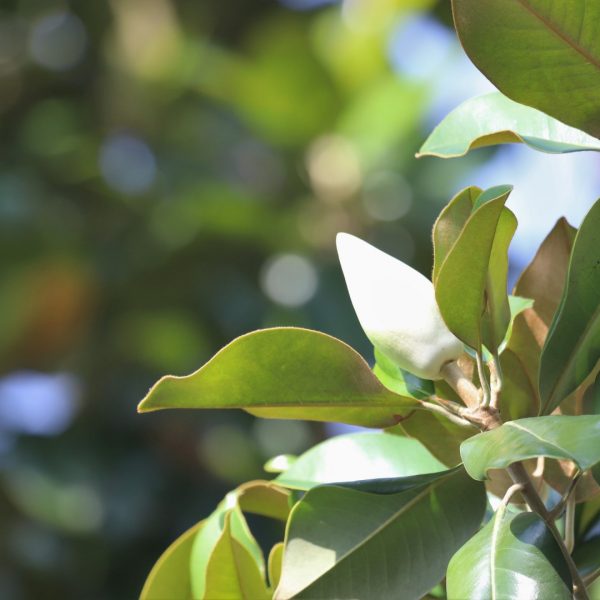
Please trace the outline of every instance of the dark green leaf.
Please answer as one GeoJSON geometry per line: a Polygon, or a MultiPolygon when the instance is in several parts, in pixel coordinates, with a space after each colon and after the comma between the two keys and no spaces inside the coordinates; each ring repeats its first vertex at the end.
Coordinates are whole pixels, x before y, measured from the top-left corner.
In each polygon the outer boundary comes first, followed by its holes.
{"type": "Polygon", "coordinates": [[[436,298],[442,315],[450,330],[465,343],[475,349],[479,349],[483,343],[491,350],[495,350],[503,340],[510,321],[510,311],[506,289],[508,245],[516,227],[516,218],[504,205],[511,190],[510,186],[500,186],[483,192],[475,198],[472,213],[464,224],[460,233],[441,265],[435,284],[436,298]]]}
{"type": "Polygon", "coordinates": [[[600,536],[596,536],[588,541],[579,544],[574,548],[573,557],[579,571],[584,577],[600,569],[600,536]]]}
{"type": "Polygon", "coordinates": [[[560,305],[554,317],[541,355],[539,388],[542,402],[541,413],[549,414],[572,392],[585,380],[595,367],[600,357],[600,199],[587,214],[575,238],[566,281],[560,305]]]}
{"type": "Polygon", "coordinates": [[[204,522],[200,522],[185,532],[166,549],[155,564],[147,578],[140,596],[140,600],[163,600],[167,598],[175,598],[179,600],[187,600],[192,598],[190,575],[190,560],[192,548],[196,535],[202,527],[204,522]]]}
{"type": "Polygon", "coordinates": [[[590,136],[579,130],[568,126],[531,107],[516,103],[499,92],[494,92],[467,100],[447,115],[431,134],[421,148],[417,156],[434,156],[449,158],[462,156],[472,149],[498,144],[522,142],[537,150],[552,153],[563,153],[590,150],[600,151],[600,140],[590,136]]]}
{"type": "Polygon", "coordinates": [[[341,435],[325,441],[312,448],[299,457],[290,468],[275,479],[276,483],[288,487],[306,490],[323,483],[345,482],[367,479],[403,477],[446,470],[445,466],[433,457],[418,441],[384,433],[367,433],[341,435]]]}
{"type": "Polygon", "coordinates": [[[584,415],[582,416],[554,416],[536,417],[507,422],[498,428],[477,435],[465,441],[461,446],[461,454],[465,467],[471,476],[479,480],[485,479],[488,469],[502,469],[517,461],[542,456],[573,461],[583,471],[592,468],[600,462],[600,415],[584,415]]]}
{"type": "Polygon", "coordinates": [[[572,583],[569,571],[557,542],[541,518],[535,513],[524,513],[504,517],[504,510],[499,510],[491,521],[458,551],[450,562],[447,574],[447,594],[450,599],[486,600],[493,599],[562,600],[570,600],[572,583]]]}
{"type": "Polygon", "coordinates": [[[594,0],[453,0],[452,2],[456,29],[465,50],[473,62],[500,91],[517,102],[534,107],[570,125],[583,130],[594,136],[600,136],[600,32],[598,28],[600,21],[600,4],[594,0]]]}
{"type": "Polygon", "coordinates": [[[469,479],[463,468],[401,480],[383,480],[357,483],[352,486],[322,486],[311,489],[292,511],[286,537],[282,577],[275,597],[281,600],[291,598],[389,598],[418,599],[441,580],[450,557],[479,526],[485,509],[485,495],[483,486],[469,479]]]}
{"type": "Polygon", "coordinates": [[[348,345],[328,335],[307,329],[285,327],[256,331],[237,338],[219,352],[197,372],[185,377],[167,376],[158,381],[140,404],[139,411],[143,412],[167,408],[240,408],[260,417],[332,421],[372,427],[386,427],[396,423],[402,414],[419,405],[414,399],[395,394],[381,384],[362,357],[348,345]]]}

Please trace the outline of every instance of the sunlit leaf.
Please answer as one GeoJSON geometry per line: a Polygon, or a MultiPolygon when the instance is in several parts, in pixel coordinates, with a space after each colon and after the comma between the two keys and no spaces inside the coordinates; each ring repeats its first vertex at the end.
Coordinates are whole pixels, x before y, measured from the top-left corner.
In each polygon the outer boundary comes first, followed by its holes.
{"type": "Polygon", "coordinates": [[[394,480],[377,480],[353,484],[320,486],[310,490],[292,511],[286,535],[282,577],[275,597],[281,600],[289,598],[376,598],[399,597],[417,600],[441,580],[450,556],[479,528],[485,507],[484,487],[469,479],[462,468],[441,473],[394,480]]]}
{"type": "Polygon", "coordinates": [[[469,99],[464,102],[446,116],[430,135],[421,148],[417,156],[435,156],[446,158],[462,156],[472,149],[498,144],[522,142],[538,151],[553,153],[562,153],[589,150],[600,151],[600,140],[590,136],[579,130],[568,126],[536,109],[515,102],[498,92],[493,92],[488,94],[469,99]]]}
{"type": "Polygon", "coordinates": [[[572,460],[582,471],[596,467],[600,462],[600,415],[584,415],[582,416],[551,416],[527,418],[508,422],[497,428],[466,440],[461,447],[461,453],[465,467],[471,476],[479,480],[485,480],[487,469],[502,469],[517,461],[542,456],[558,459],[572,460]]]}
{"type": "Polygon", "coordinates": [[[150,391],[139,407],[140,412],[169,408],[240,408],[260,417],[333,421],[373,427],[383,427],[395,424],[403,413],[419,405],[414,399],[395,394],[381,384],[362,357],[346,344],[326,334],[305,329],[284,327],[256,331],[237,338],[213,357],[209,362],[193,374],[183,377],[165,376],[150,391]]]}
{"type": "Polygon", "coordinates": [[[448,598],[465,599],[525,598],[533,600],[543,600],[550,598],[561,600],[570,600],[572,583],[570,573],[558,544],[542,519],[536,513],[523,513],[504,517],[504,511],[499,510],[491,520],[453,556],[448,567],[447,578],[447,588],[448,598]]]}
{"type": "Polygon", "coordinates": [[[175,598],[179,600],[187,600],[191,598],[190,563],[191,552],[196,535],[201,529],[204,522],[200,522],[185,532],[166,549],[155,564],[147,578],[140,596],[140,600],[163,600],[167,598],[175,598]]]}
{"type": "Polygon", "coordinates": [[[475,64],[500,91],[517,102],[534,107],[569,125],[579,128],[594,136],[600,136],[600,37],[597,26],[600,21],[600,5],[592,0],[560,0],[556,2],[540,0],[452,0],[455,25],[464,49],[475,64]]]}
{"type": "Polygon", "coordinates": [[[437,460],[416,440],[383,433],[353,433],[332,438],[323,442],[312,448],[299,457],[290,468],[275,479],[276,484],[299,489],[309,489],[319,484],[385,478],[402,477],[445,470],[445,466],[437,460]]]}
{"type": "Polygon", "coordinates": [[[511,190],[510,186],[498,186],[481,193],[474,201],[472,212],[444,260],[435,281],[436,296],[442,316],[453,333],[473,349],[479,349],[483,343],[492,351],[501,344],[510,322],[510,310],[506,288],[506,282],[508,266],[507,248],[516,227],[516,218],[504,205],[511,190]]]}

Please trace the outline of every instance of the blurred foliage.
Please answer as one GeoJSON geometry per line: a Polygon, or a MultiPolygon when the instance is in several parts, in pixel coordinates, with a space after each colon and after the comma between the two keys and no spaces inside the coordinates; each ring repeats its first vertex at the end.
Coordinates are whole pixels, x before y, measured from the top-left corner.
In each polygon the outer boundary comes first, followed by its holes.
{"type": "Polygon", "coordinates": [[[452,193],[461,174],[480,158],[467,158],[458,166],[426,159],[417,163],[413,156],[427,134],[426,115],[434,89],[433,77],[413,77],[394,66],[390,40],[417,11],[431,11],[428,18],[448,23],[448,6],[425,0],[347,0],[342,5],[305,1],[113,0],[106,2],[43,0],[6,0],[0,3],[0,520],[0,598],[132,598],[138,594],[148,570],[169,541],[211,511],[231,486],[263,474],[262,463],[273,454],[301,452],[327,434],[321,426],[292,422],[258,422],[241,413],[135,415],[136,404],[160,374],[188,374],[236,335],[268,325],[302,324],[340,337],[368,356],[369,345],[356,322],[334,254],[335,232],[354,232],[427,273],[431,266],[429,235],[435,214],[452,193]]]}

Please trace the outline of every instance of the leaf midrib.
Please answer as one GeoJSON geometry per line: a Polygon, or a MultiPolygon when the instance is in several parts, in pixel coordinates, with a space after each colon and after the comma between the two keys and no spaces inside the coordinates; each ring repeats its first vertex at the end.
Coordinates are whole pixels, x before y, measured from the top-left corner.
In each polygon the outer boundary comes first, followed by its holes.
{"type": "Polygon", "coordinates": [[[578,53],[597,69],[600,70],[600,60],[597,59],[578,43],[559,29],[555,24],[534,8],[525,0],[517,0],[518,3],[534,17],[538,19],[547,29],[564,42],[571,48],[578,53]]]}

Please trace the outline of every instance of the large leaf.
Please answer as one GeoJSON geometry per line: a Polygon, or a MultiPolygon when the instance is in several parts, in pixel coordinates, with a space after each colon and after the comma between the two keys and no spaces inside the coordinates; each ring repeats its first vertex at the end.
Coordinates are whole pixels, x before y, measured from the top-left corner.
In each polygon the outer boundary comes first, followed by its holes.
{"type": "Polygon", "coordinates": [[[435,389],[433,381],[421,378],[401,368],[392,360],[375,348],[374,352],[376,361],[373,372],[382,383],[390,390],[398,394],[419,399],[426,399],[435,394],[435,389]]]}
{"type": "Polygon", "coordinates": [[[462,156],[472,149],[498,144],[522,142],[537,150],[552,153],[563,153],[587,150],[600,151],[600,140],[590,136],[579,130],[568,126],[536,109],[515,102],[498,92],[493,92],[488,94],[470,99],[464,102],[446,116],[430,135],[421,148],[417,156],[434,156],[449,158],[462,156]]]}
{"type": "Polygon", "coordinates": [[[147,578],[140,596],[140,600],[163,600],[167,598],[175,598],[179,600],[187,600],[192,598],[190,574],[190,560],[193,543],[197,534],[203,526],[202,521],[185,532],[166,549],[155,564],[147,578]]]}
{"type": "Polygon", "coordinates": [[[476,197],[471,214],[464,224],[458,237],[447,254],[434,281],[437,301],[442,315],[450,330],[468,345],[478,350],[483,342],[492,352],[500,345],[510,322],[510,310],[506,288],[508,245],[516,227],[516,218],[504,205],[511,190],[510,186],[499,186],[485,191],[476,197]]]}
{"type": "Polygon", "coordinates": [[[138,410],[144,412],[167,408],[240,408],[260,417],[342,422],[371,427],[385,427],[397,423],[402,414],[419,405],[416,400],[393,393],[381,384],[362,357],[348,345],[326,334],[301,328],[283,327],[256,331],[239,337],[220,351],[207,363],[193,374],[183,377],[167,376],[158,381],[140,404],[138,410]]]}
{"type": "Polygon", "coordinates": [[[452,0],[455,25],[464,48],[475,65],[507,96],[520,103],[534,107],[570,125],[583,130],[594,136],[600,136],[600,4],[595,0],[452,0]]]}
{"type": "Polygon", "coordinates": [[[320,486],[310,490],[292,511],[286,536],[282,576],[275,597],[281,600],[289,598],[420,598],[441,580],[450,557],[479,526],[485,509],[485,495],[483,486],[469,479],[462,467],[451,471],[397,480],[378,480],[353,484],[320,486]]]}
{"type": "Polygon", "coordinates": [[[600,199],[594,205],[586,216],[575,238],[562,300],[553,320],[541,355],[539,384],[542,403],[542,414],[549,414],[572,392],[585,380],[595,367],[600,357],[600,199]]]}
{"type": "Polygon", "coordinates": [[[369,479],[402,477],[445,470],[445,466],[431,455],[418,441],[389,434],[365,432],[342,435],[325,441],[312,448],[299,457],[290,468],[276,478],[275,482],[283,486],[306,490],[323,483],[345,482],[369,479]]]}
{"type": "Polygon", "coordinates": [[[569,571],[557,542],[541,518],[536,513],[523,513],[506,517],[503,510],[499,510],[486,526],[464,545],[453,557],[448,567],[447,578],[447,594],[449,599],[467,599],[471,600],[510,599],[545,600],[551,598],[555,600],[571,600],[572,583],[569,571]]]}
{"type": "Polygon", "coordinates": [[[600,415],[584,415],[582,416],[551,416],[527,418],[508,422],[497,428],[470,438],[461,445],[461,453],[465,467],[471,476],[479,480],[485,479],[488,469],[502,469],[517,461],[540,456],[574,461],[581,470],[594,469],[600,462],[600,415]]]}

